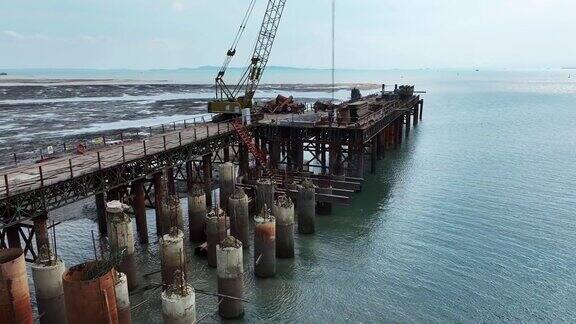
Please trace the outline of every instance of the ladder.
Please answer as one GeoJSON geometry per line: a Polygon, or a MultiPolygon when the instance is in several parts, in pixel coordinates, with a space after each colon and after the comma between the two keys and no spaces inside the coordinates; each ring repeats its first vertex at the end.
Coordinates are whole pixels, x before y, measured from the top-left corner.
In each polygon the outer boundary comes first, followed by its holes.
{"type": "Polygon", "coordinates": [[[256,160],[262,167],[266,176],[272,180],[273,175],[272,171],[268,168],[267,163],[267,159],[265,154],[255,146],[248,131],[240,119],[232,121],[232,126],[242,141],[246,146],[250,153],[254,156],[256,160]]]}

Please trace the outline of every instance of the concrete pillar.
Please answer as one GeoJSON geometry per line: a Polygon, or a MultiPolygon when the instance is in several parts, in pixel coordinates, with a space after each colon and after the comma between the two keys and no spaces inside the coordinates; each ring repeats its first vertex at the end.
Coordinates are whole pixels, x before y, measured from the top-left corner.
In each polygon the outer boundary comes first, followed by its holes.
{"type": "Polygon", "coordinates": [[[220,206],[225,212],[229,213],[228,206],[228,200],[230,196],[234,191],[235,185],[235,165],[229,162],[219,165],[219,176],[220,198],[220,206]]]}
{"type": "Polygon", "coordinates": [[[52,258],[40,263],[36,263],[31,266],[32,274],[36,295],[36,301],[41,324],[58,324],[67,322],[66,310],[64,297],[64,293],[62,281],[62,277],[66,269],[64,262],[52,258]]]}
{"type": "Polygon", "coordinates": [[[183,216],[181,207],[179,197],[175,195],[170,195],[166,200],[166,204],[163,208],[165,209],[165,214],[162,220],[162,235],[167,234],[172,227],[176,227],[182,231],[184,230],[183,221],[183,216]]]}
{"type": "Polygon", "coordinates": [[[153,175],[153,180],[155,199],[155,212],[156,228],[156,232],[158,236],[163,236],[162,225],[162,218],[164,214],[164,207],[165,203],[164,202],[167,196],[166,180],[163,172],[159,172],[153,175]]]}
{"type": "Polygon", "coordinates": [[[202,157],[203,180],[206,199],[206,205],[211,208],[212,204],[212,154],[207,154],[202,157]]]}
{"type": "Polygon", "coordinates": [[[276,272],[276,231],[275,219],[269,212],[267,206],[266,206],[255,219],[254,255],[254,267],[255,275],[262,278],[273,277],[276,272]]]}
{"type": "Polygon", "coordinates": [[[269,208],[272,208],[274,200],[274,185],[271,179],[262,178],[257,181],[256,194],[256,209],[259,213],[265,205],[269,208]]]}
{"type": "Polygon", "coordinates": [[[133,236],[132,221],[130,217],[124,213],[124,207],[122,203],[118,201],[107,202],[107,208],[109,228],[109,234],[111,258],[114,258],[122,254],[122,260],[117,267],[117,270],[127,275],[128,281],[128,286],[131,291],[138,286],[138,279],[137,266],[135,256],[134,238],[133,236]]]}
{"type": "Polygon", "coordinates": [[[216,247],[226,236],[226,214],[221,210],[211,210],[208,214],[206,220],[207,251],[208,259],[208,265],[211,267],[217,267],[217,262],[216,247]]]}
{"type": "Polygon", "coordinates": [[[250,246],[249,239],[249,204],[248,197],[242,188],[237,188],[230,197],[228,202],[230,221],[230,227],[231,235],[233,236],[242,242],[242,246],[246,249],[250,246]]]}
{"type": "Polygon", "coordinates": [[[313,234],[315,231],[316,205],[315,192],[315,188],[313,183],[306,178],[298,188],[297,204],[298,208],[298,232],[301,234],[313,234]]]}
{"type": "MultiPolygon", "coordinates": [[[[243,295],[243,244],[232,236],[229,236],[220,243],[217,247],[217,262],[218,294],[225,295],[242,299],[243,295]]],[[[219,315],[227,319],[241,317],[244,313],[244,306],[242,301],[228,298],[219,297],[219,315]]]]}
{"type": "Polygon", "coordinates": [[[176,272],[181,271],[185,264],[185,253],[183,241],[184,235],[182,231],[176,228],[172,228],[170,232],[162,237],[161,242],[162,277],[163,283],[165,288],[173,284],[175,280],[176,272]]]}
{"type": "Polygon", "coordinates": [[[202,187],[198,185],[194,185],[191,190],[188,194],[188,208],[189,228],[190,242],[205,242],[206,240],[205,225],[206,227],[206,215],[207,211],[206,202],[206,196],[204,191],[202,187]]]}
{"type": "MultiPolygon", "coordinates": [[[[316,205],[316,213],[319,215],[330,215],[332,212],[332,203],[328,202],[317,202],[316,205]]],[[[332,193],[332,187],[329,179],[324,179],[320,181],[319,182],[319,186],[316,190],[317,193],[323,194],[327,194],[331,195],[332,193]]]]}
{"type": "Polygon", "coordinates": [[[184,282],[180,285],[176,285],[169,288],[161,293],[163,323],[167,324],[185,324],[196,323],[195,293],[193,288],[184,282]]]}
{"type": "Polygon", "coordinates": [[[419,121],[420,119],[421,121],[421,116],[419,116],[419,108],[421,109],[422,105],[423,107],[423,102],[421,101],[418,106],[418,103],[413,109],[414,116],[413,121],[413,125],[416,126],[418,125],[419,121]],[[420,104],[420,108],[419,106],[420,104]]]}
{"type": "Polygon", "coordinates": [[[294,258],[294,205],[291,199],[285,195],[281,195],[275,202],[273,208],[273,215],[276,220],[276,256],[279,258],[294,258]]]}
{"type": "Polygon", "coordinates": [[[131,324],[131,310],[130,305],[128,284],[128,280],[125,274],[120,272],[116,272],[115,281],[115,286],[116,302],[118,314],[118,324],[131,324]]]}
{"type": "Polygon", "coordinates": [[[139,242],[142,244],[149,244],[146,213],[145,194],[145,187],[144,189],[145,181],[143,180],[138,180],[132,183],[132,192],[134,196],[133,201],[133,207],[135,214],[136,224],[137,230],[139,237],[139,242]]]}
{"type": "Polygon", "coordinates": [[[97,193],[95,196],[95,200],[97,216],[99,232],[101,236],[105,236],[107,235],[106,212],[106,202],[104,193],[97,193]]]}

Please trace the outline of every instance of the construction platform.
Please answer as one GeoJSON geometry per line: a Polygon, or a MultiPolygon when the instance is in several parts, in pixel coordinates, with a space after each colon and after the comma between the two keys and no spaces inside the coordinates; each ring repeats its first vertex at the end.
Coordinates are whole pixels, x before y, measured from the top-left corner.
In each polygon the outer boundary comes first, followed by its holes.
{"type": "Polygon", "coordinates": [[[147,207],[155,208],[154,187],[158,173],[168,170],[168,179],[174,192],[180,187],[192,190],[193,184],[201,184],[205,188],[208,206],[212,205],[212,191],[218,187],[215,166],[229,161],[238,165],[239,185],[244,186],[250,196],[254,196],[254,180],[264,175],[267,168],[275,180],[280,192],[296,195],[295,185],[304,179],[311,179],[317,187],[317,203],[348,204],[354,193],[360,191],[367,164],[374,173],[377,160],[383,158],[386,150],[396,148],[409,133],[411,125],[417,125],[422,118],[423,101],[410,87],[404,86],[388,92],[362,97],[335,106],[319,105],[302,113],[256,114],[250,116],[251,122],[246,125],[246,117],[219,122],[189,122],[175,123],[161,132],[138,140],[109,140],[98,147],[83,152],[69,151],[46,159],[4,167],[0,174],[0,247],[22,247],[21,240],[25,243],[25,253],[28,260],[33,260],[37,254],[31,241],[35,231],[34,220],[41,219],[45,225],[51,211],[95,195],[99,217],[103,217],[103,204],[110,199],[122,199],[129,203],[134,202],[134,185],[143,186],[147,207]],[[250,140],[243,139],[237,128],[242,121],[250,140]],[[334,190],[327,195],[320,188],[330,185],[334,190]],[[176,186],[177,182],[184,182],[185,186],[176,186]]]}

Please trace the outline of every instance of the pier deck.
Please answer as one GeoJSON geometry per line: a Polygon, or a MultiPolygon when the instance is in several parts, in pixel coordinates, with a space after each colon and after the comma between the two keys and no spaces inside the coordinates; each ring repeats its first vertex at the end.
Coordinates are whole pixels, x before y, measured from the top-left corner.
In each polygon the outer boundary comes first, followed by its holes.
{"type": "MultiPolygon", "coordinates": [[[[8,231],[38,217],[45,217],[50,211],[91,196],[107,194],[119,188],[124,188],[137,181],[146,183],[146,196],[150,206],[154,204],[151,191],[154,183],[154,175],[168,168],[174,173],[173,181],[185,181],[190,189],[192,183],[203,183],[208,193],[213,189],[212,165],[228,161],[235,161],[240,167],[240,174],[250,174],[248,151],[234,130],[231,121],[183,125],[181,129],[171,130],[145,139],[119,142],[80,154],[70,153],[34,163],[28,163],[6,168],[0,172],[0,245],[6,246],[5,238],[8,231]]],[[[321,111],[309,112],[302,114],[260,114],[248,129],[252,135],[255,145],[265,153],[269,166],[275,172],[277,182],[297,181],[310,176],[319,188],[333,182],[335,191],[331,194],[318,193],[320,200],[332,203],[346,203],[353,193],[359,191],[364,171],[364,161],[367,156],[373,172],[376,160],[382,158],[386,149],[396,147],[401,143],[404,126],[408,135],[412,115],[415,126],[421,117],[423,102],[417,94],[402,98],[398,96],[372,95],[357,101],[339,105],[337,114],[321,111]],[[316,176],[309,172],[315,170],[316,176]]],[[[295,190],[288,188],[283,188],[288,194],[295,195],[295,190]]]]}

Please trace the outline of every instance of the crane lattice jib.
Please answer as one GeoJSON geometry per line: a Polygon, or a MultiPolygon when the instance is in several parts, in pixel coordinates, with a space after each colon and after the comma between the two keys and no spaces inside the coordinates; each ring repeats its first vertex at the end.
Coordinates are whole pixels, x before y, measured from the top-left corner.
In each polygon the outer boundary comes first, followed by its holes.
{"type": "Polygon", "coordinates": [[[238,96],[243,87],[245,91],[244,102],[245,105],[249,105],[259,84],[263,74],[264,69],[266,68],[279,25],[283,12],[285,6],[286,0],[269,0],[268,4],[253,54],[250,65],[245,71],[239,83],[233,91],[234,98],[238,96]]]}

